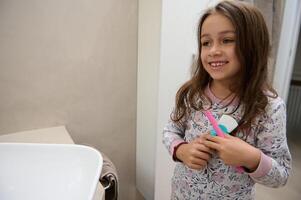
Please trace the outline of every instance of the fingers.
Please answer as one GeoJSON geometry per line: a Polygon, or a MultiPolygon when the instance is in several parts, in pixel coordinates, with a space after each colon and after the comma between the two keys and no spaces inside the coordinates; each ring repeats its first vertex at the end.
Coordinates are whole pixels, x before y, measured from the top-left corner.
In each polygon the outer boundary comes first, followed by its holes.
{"type": "Polygon", "coordinates": [[[222,138],[217,136],[212,136],[208,133],[206,134],[204,134],[194,141],[195,144],[199,144],[198,145],[197,149],[200,151],[205,152],[212,154],[214,153],[214,149],[215,150],[219,151],[220,149],[220,145],[224,140],[226,138],[222,138]]]}
{"type": "Polygon", "coordinates": [[[196,140],[199,142],[203,142],[202,141],[206,140],[205,137],[206,135],[210,135],[210,132],[205,133],[201,134],[196,140]]]}
{"type": "Polygon", "coordinates": [[[204,152],[208,154],[212,154],[210,155],[214,154],[214,150],[210,149],[209,147],[204,144],[204,141],[203,143],[198,145],[197,148],[198,151],[200,152],[204,152]]]}
{"type": "Polygon", "coordinates": [[[208,134],[204,135],[205,142],[206,141],[210,141],[216,143],[222,143],[222,142],[225,138],[220,137],[216,136],[212,136],[209,134],[208,134]]]}
{"type": "Polygon", "coordinates": [[[205,168],[206,166],[207,165],[202,165],[192,164],[188,164],[190,165],[186,165],[190,168],[196,170],[200,170],[205,168]]]}
{"type": "Polygon", "coordinates": [[[198,170],[202,169],[207,166],[207,161],[203,160],[204,159],[194,158],[194,159],[190,161],[192,162],[190,162],[186,165],[190,168],[198,170]]]}
{"type": "Polygon", "coordinates": [[[220,144],[207,140],[208,141],[204,141],[204,145],[212,149],[219,151],[221,150],[221,148],[220,144]]]}
{"type": "Polygon", "coordinates": [[[185,159],[182,161],[190,168],[199,170],[204,168],[207,164],[208,161],[211,157],[211,155],[205,151],[211,152],[211,151],[207,146],[206,148],[203,144],[193,143],[194,144],[190,144],[190,148],[188,150],[185,159]]]}
{"type": "Polygon", "coordinates": [[[206,140],[203,139],[195,139],[192,143],[194,149],[198,150],[200,152],[205,152],[209,154],[213,154],[214,152],[213,150],[208,147],[204,145],[204,141],[206,140]]]}
{"type": "Polygon", "coordinates": [[[207,161],[200,158],[194,158],[191,162],[192,164],[199,165],[203,166],[207,164],[207,161]]]}
{"type": "Polygon", "coordinates": [[[201,159],[207,161],[211,158],[211,154],[204,152],[198,152],[198,154],[194,156],[198,159],[201,159]]]}

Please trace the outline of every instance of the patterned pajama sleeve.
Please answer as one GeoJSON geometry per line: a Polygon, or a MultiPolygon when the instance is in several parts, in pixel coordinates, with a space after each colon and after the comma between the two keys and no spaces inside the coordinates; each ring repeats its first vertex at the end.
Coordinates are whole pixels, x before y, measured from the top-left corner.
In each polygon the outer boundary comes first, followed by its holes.
{"type": "MultiPolygon", "coordinates": [[[[254,181],[269,187],[274,187],[274,188],[282,186],[286,184],[291,168],[291,156],[288,148],[286,136],[286,112],[285,103],[279,98],[272,100],[273,101],[267,109],[267,114],[262,120],[262,126],[258,132],[256,140],[257,146],[262,152],[261,156],[261,160],[268,160],[269,164],[268,170],[265,169],[266,173],[262,173],[258,177],[258,173],[254,174],[250,174],[254,181]]],[[[258,168],[262,167],[260,163],[258,168]]]]}
{"type": "Polygon", "coordinates": [[[164,126],[163,133],[163,143],[169,151],[170,154],[173,155],[173,150],[176,145],[184,141],[185,129],[185,127],[180,125],[176,123],[171,120],[170,119],[165,127],[164,126]]]}

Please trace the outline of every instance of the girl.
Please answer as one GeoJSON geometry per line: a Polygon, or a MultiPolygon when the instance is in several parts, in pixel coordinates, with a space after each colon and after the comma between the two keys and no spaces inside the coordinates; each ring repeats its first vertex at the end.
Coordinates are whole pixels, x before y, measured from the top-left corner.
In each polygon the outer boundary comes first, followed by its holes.
{"type": "Polygon", "coordinates": [[[181,87],[177,93],[175,108],[171,115],[171,119],[164,129],[163,134],[163,142],[177,163],[172,180],[172,199],[188,200],[197,199],[226,199],[245,200],[254,199],[254,184],[258,183],[272,187],[278,187],[286,184],[291,168],[291,156],[288,149],[286,137],[286,117],[285,104],[277,95],[273,88],[267,84],[267,66],[270,42],[268,31],[262,15],[255,7],[244,3],[232,1],[222,1],[213,8],[206,11],[200,20],[198,30],[199,55],[197,61],[197,68],[192,78],[181,87]],[[217,120],[224,114],[229,114],[240,124],[232,133],[224,138],[207,134],[213,127],[203,112],[208,109],[217,120]],[[244,170],[241,174],[236,170],[236,166],[242,166],[244,170]]]}

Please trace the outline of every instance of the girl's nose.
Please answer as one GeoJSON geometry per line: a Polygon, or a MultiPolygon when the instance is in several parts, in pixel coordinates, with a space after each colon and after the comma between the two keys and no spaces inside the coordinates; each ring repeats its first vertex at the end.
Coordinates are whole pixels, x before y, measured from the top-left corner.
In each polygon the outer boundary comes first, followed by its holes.
{"type": "Polygon", "coordinates": [[[213,45],[211,49],[210,48],[209,56],[218,56],[222,54],[220,47],[217,45],[213,45]]]}

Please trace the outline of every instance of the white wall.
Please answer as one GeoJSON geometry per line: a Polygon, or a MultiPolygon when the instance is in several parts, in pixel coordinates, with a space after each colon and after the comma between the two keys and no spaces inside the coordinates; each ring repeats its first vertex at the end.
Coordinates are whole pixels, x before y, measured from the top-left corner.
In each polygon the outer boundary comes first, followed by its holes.
{"type": "Polygon", "coordinates": [[[284,14],[282,23],[280,39],[278,49],[276,61],[274,74],[273,85],[277,91],[280,97],[282,97],[286,101],[287,99],[290,83],[292,77],[293,67],[294,65],[297,46],[299,34],[301,19],[301,2],[298,0],[286,0],[285,5],[284,14]]]}
{"type": "Polygon", "coordinates": [[[189,0],[191,1],[173,0],[157,0],[153,1],[143,0],[139,0],[139,7],[138,48],[138,85],[137,128],[137,147],[136,170],[137,176],[136,181],[138,189],[147,200],[156,199],[170,199],[170,180],[173,170],[173,163],[167,151],[162,143],[162,130],[169,117],[170,112],[173,106],[176,92],[180,86],[189,78],[192,59],[192,55],[196,53],[197,49],[197,25],[202,9],[205,8],[209,1],[189,0]]]}
{"type": "Polygon", "coordinates": [[[155,160],[156,128],[158,90],[158,82],[160,55],[160,44],[161,22],[161,0],[139,0],[139,12],[138,19],[139,17],[138,30],[138,73],[137,96],[137,129],[136,162],[136,182],[138,190],[142,193],[145,198],[150,200],[155,198],[154,197],[155,160]]]}
{"type": "Polygon", "coordinates": [[[162,131],[169,117],[172,108],[174,104],[175,96],[176,92],[179,88],[190,76],[190,67],[192,60],[192,56],[197,50],[197,23],[201,14],[201,11],[205,8],[209,1],[189,0],[191,1],[175,0],[167,0],[162,2],[161,50],[160,69],[159,73],[158,102],[157,128],[156,161],[155,195],[155,199],[159,200],[166,199],[170,199],[170,189],[171,185],[170,180],[173,173],[174,165],[169,155],[167,150],[162,143],[162,131]]]}

